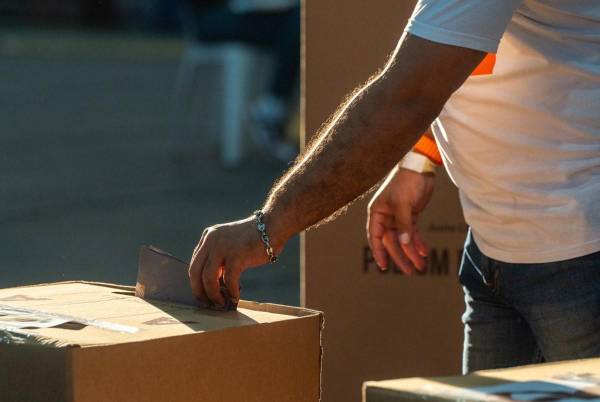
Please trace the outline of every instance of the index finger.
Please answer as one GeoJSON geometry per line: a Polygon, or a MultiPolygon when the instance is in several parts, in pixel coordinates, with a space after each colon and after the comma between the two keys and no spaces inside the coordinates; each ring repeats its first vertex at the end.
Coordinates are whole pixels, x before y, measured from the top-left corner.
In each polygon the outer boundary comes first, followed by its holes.
{"type": "Polygon", "coordinates": [[[208,308],[209,300],[204,289],[202,281],[202,272],[207,262],[209,255],[208,248],[206,242],[206,237],[209,229],[205,229],[200,240],[193,253],[188,272],[191,288],[193,293],[201,306],[201,307],[208,308]]]}
{"type": "Polygon", "coordinates": [[[193,261],[198,253],[201,247],[204,242],[204,240],[209,231],[209,228],[205,228],[193,252],[192,256],[191,261],[193,261]]]}
{"type": "Polygon", "coordinates": [[[199,251],[193,258],[190,264],[188,272],[190,283],[191,288],[194,295],[198,301],[201,307],[206,308],[209,306],[209,300],[206,294],[202,280],[202,273],[208,259],[208,253],[202,249],[202,246],[199,251]]]}

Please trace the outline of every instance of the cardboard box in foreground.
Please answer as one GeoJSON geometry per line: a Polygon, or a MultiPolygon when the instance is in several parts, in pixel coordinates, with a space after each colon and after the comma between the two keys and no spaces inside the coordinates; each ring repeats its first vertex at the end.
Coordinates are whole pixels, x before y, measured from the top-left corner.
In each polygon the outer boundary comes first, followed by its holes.
{"type": "Polygon", "coordinates": [[[363,402],[403,402],[444,401],[453,402],[472,401],[495,402],[522,401],[572,401],[600,401],[600,358],[526,366],[508,369],[479,371],[466,376],[427,378],[413,378],[383,381],[365,382],[363,389],[363,402]]]}
{"type": "Polygon", "coordinates": [[[320,338],[322,314],[311,310],[241,301],[237,312],[213,312],[171,303],[143,300],[134,296],[132,287],[79,282],[58,283],[0,290],[0,336],[0,401],[5,402],[120,402],[187,401],[227,402],[234,401],[257,402],[271,401],[310,402],[319,400],[321,355],[320,338]],[[18,325],[27,327],[16,331],[18,325]]]}

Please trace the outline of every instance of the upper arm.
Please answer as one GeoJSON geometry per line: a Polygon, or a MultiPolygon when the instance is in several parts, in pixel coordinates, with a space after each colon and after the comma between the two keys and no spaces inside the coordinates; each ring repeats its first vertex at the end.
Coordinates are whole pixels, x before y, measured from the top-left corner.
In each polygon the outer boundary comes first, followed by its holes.
{"type": "Polygon", "coordinates": [[[436,118],[445,103],[455,90],[459,88],[486,55],[483,51],[437,43],[406,33],[401,39],[399,44],[382,76],[382,84],[390,102],[405,108],[413,109],[418,113],[423,114],[427,125],[436,118]]]}
{"type": "Polygon", "coordinates": [[[516,9],[523,0],[419,0],[415,10],[384,74],[389,92],[398,101],[409,102],[419,108],[421,113],[433,114],[431,118],[435,118],[452,93],[459,88],[483,59],[488,52],[495,52],[502,36],[516,9]]]}

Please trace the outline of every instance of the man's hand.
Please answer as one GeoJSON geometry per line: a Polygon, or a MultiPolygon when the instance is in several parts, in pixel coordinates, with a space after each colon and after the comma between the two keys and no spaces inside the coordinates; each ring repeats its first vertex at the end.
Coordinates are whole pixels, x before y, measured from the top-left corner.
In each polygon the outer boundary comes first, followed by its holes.
{"type": "Polygon", "coordinates": [[[415,268],[422,271],[426,268],[425,258],[427,255],[428,249],[420,234],[416,225],[418,216],[430,200],[434,185],[435,177],[430,174],[421,174],[395,166],[368,205],[367,236],[375,261],[380,268],[388,269],[388,254],[397,266],[407,275],[412,274],[415,268]]]}
{"type": "MultiPolygon", "coordinates": [[[[257,229],[254,216],[243,220],[214,226],[205,229],[194,251],[189,270],[190,283],[194,294],[203,307],[213,306],[220,307],[224,306],[225,301],[221,293],[219,280],[222,276],[233,303],[237,304],[240,297],[240,279],[242,272],[249,268],[268,263],[268,258],[259,233],[257,229]]],[[[272,244],[276,254],[280,253],[283,246],[276,243],[272,244]]]]}

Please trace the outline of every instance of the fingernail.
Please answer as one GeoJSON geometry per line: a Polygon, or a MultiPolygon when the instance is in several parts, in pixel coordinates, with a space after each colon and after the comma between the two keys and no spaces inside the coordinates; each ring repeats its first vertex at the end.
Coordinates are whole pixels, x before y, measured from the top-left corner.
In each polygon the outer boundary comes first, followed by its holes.
{"type": "Polygon", "coordinates": [[[399,238],[400,243],[405,245],[410,243],[410,234],[408,233],[402,233],[399,238]]]}
{"type": "Polygon", "coordinates": [[[383,271],[381,272],[387,271],[388,267],[386,266],[379,266],[380,271],[383,271]]]}
{"type": "Polygon", "coordinates": [[[232,298],[230,299],[231,303],[232,303],[237,305],[239,301],[237,298],[232,298]]]}

